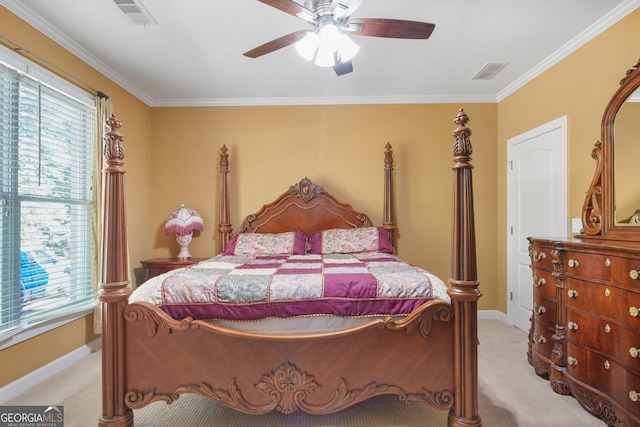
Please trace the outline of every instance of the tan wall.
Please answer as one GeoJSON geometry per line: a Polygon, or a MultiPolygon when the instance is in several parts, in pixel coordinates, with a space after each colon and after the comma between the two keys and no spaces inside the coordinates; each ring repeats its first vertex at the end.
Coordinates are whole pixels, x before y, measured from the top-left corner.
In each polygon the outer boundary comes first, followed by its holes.
{"type": "MultiPolygon", "coordinates": [[[[2,35],[21,46],[25,50],[31,53],[24,56],[61,75],[60,70],[64,71],[63,78],[79,80],[89,87],[99,90],[109,95],[114,101],[116,114],[123,123],[122,131],[126,138],[126,166],[132,171],[125,176],[127,192],[136,196],[130,197],[127,209],[129,224],[130,247],[132,258],[139,259],[150,252],[150,227],[144,220],[150,204],[149,188],[150,184],[149,150],[150,138],[150,108],[105,77],[22,21],[4,8],[0,6],[0,22],[2,22],[2,35]]],[[[93,332],[93,316],[87,316],[51,331],[0,351],[0,387],[5,385],[98,338],[93,332]]],[[[0,39],[0,43],[6,44],[6,40],[0,39]]]]}
{"type": "MultiPolygon", "coordinates": [[[[391,143],[395,152],[397,219],[399,229],[398,252],[404,259],[426,268],[445,279],[450,277],[450,222],[451,206],[453,122],[459,106],[452,104],[431,105],[393,105],[195,108],[157,108],[153,110],[152,213],[148,221],[155,226],[153,256],[177,255],[179,248],[173,236],[164,236],[164,223],[168,214],[182,203],[197,210],[204,217],[205,229],[190,245],[193,257],[206,257],[216,253],[216,228],[218,221],[218,152],[223,143],[229,148],[231,171],[232,225],[238,228],[244,216],[257,211],[265,203],[272,201],[303,177],[309,177],[341,200],[352,204],[355,209],[369,214],[375,224],[381,224],[383,204],[383,157],[385,143],[391,143]]],[[[474,183],[478,197],[476,201],[479,254],[479,279],[486,285],[479,307],[486,309],[495,308],[495,268],[496,164],[495,153],[497,104],[470,104],[463,107],[471,119],[472,139],[474,146],[474,183]]]]}
{"type": "MultiPolygon", "coordinates": [[[[628,69],[635,65],[640,55],[637,42],[640,37],[640,10],[637,10],[567,57],[516,92],[499,103],[498,112],[498,136],[497,165],[506,165],[507,140],[522,133],[565,115],[568,117],[568,210],[570,217],[580,218],[584,197],[595,172],[595,163],[591,156],[591,151],[596,141],[601,140],[600,125],[605,107],[628,69]]],[[[498,177],[498,225],[497,230],[498,250],[496,258],[498,275],[497,292],[504,297],[498,299],[497,309],[507,312],[506,242],[507,235],[506,167],[501,167],[498,177]]]]}

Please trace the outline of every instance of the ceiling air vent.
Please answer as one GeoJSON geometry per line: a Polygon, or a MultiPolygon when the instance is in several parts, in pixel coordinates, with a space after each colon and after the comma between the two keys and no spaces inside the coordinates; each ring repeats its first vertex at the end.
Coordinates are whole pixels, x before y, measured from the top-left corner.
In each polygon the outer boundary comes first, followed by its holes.
{"type": "Polygon", "coordinates": [[[473,80],[489,80],[493,78],[501,70],[509,64],[507,63],[487,63],[474,75],[470,78],[473,80]]]}
{"type": "Polygon", "coordinates": [[[157,21],[153,18],[143,5],[140,0],[113,0],[119,9],[132,20],[135,24],[144,26],[149,25],[157,25],[157,21]]]}

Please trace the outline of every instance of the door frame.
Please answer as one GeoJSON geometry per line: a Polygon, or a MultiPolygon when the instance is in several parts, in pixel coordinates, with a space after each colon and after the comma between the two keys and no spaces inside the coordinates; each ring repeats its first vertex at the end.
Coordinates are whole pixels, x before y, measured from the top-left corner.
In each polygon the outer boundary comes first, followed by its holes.
{"type": "MultiPolygon", "coordinates": [[[[563,229],[559,236],[567,236],[569,231],[568,194],[568,117],[565,115],[507,140],[507,195],[506,199],[507,211],[507,292],[506,296],[507,308],[507,318],[508,324],[514,326],[514,313],[516,301],[513,295],[517,272],[514,264],[517,262],[517,254],[513,254],[517,247],[514,241],[513,234],[510,229],[518,212],[513,212],[517,209],[514,202],[514,184],[512,175],[509,171],[513,151],[515,146],[555,130],[561,129],[561,158],[558,163],[565,168],[560,173],[564,176],[563,185],[559,189],[563,194],[565,202],[558,208],[563,211],[557,213],[565,218],[563,229]]],[[[555,237],[551,235],[547,236],[532,236],[535,237],[555,237]]],[[[533,288],[530,294],[533,300],[533,288]]]]}

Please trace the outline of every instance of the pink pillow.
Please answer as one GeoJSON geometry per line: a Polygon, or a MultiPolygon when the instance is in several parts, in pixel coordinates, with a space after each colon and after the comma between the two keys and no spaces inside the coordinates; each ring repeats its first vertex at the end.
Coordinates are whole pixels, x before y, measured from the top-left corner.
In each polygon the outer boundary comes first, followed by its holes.
{"type": "Polygon", "coordinates": [[[285,232],[272,234],[264,233],[240,233],[232,236],[222,255],[304,255],[307,238],[305,234],[301,232],[285,232]]]}
{"type": "Polygon", "coordinates": [[[315,233],[311,238],[311,249],[310,253],[315,254],[350,253],[373,252],[394,253],[387,230],[382,227],[362,227],[364,228],[344,229],[335,229],[325,230],[315,233]]]}

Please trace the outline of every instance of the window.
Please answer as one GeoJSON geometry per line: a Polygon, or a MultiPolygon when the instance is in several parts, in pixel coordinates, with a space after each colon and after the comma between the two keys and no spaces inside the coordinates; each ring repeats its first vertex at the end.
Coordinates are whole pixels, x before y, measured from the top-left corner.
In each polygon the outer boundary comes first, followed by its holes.
{"type": "Polygon", "coordinates": [[[95,105],[93,96],[84,92],[9,51],[3,49],[0,53],[0,292],[0,340],[34,326],[91,306],[94,300],[90,230],[91,169],[94,143],[95,120],[95,105]]]}

